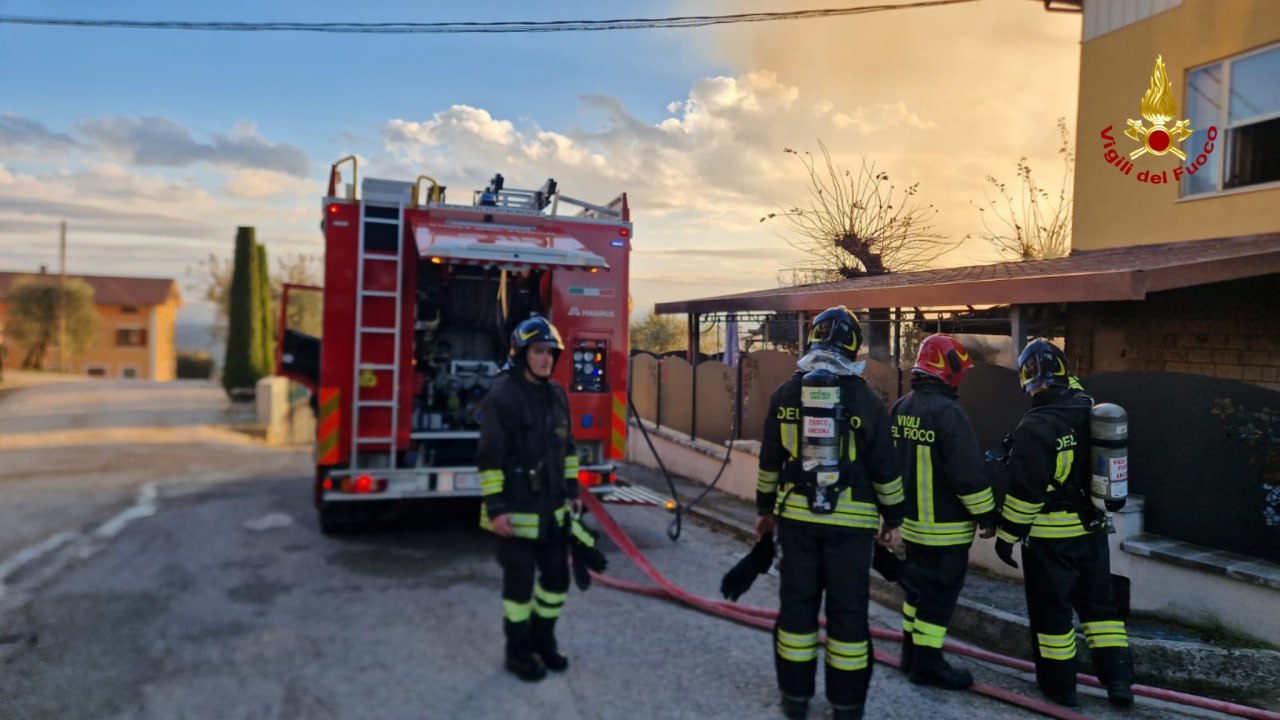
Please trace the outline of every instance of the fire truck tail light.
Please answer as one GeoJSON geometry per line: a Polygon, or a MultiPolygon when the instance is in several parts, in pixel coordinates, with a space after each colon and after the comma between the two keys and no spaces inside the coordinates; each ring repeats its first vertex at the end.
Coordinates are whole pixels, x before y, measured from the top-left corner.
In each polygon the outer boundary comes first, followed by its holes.
{"type": "Polygon", "coordinates": [[[337,214],[340,208],[338,204],[335,203],[328,205],[328,214],[337,214]]]}
{"type": "Polygon", "coordinates": [[[360,494],[365,494],[381,492],[385,491],[387,487],[387,480],[383,479],[375,479],[366,474],[353,479],[349,477],[342,480],[341,487],[341,491],[345,493],[360,494]]]}
{"type": "Polygon", "coordinates": [[[587,470],[580,470],[578,474],[579,484],[592,486],[601,484],[602,480],[601,473],[587,470]]]}
{"type": "Polygon", "coordinates": [[[332,478],[326,478],[322,484],[323,489],[327,491],[334,489],[334,484],[332,478]]]}
{"type": "Polygon", "coordinates": [[[622,237],[629,237],[630,233],[629,229],[624,227],[619,229],[618,235],[622,237]]]}

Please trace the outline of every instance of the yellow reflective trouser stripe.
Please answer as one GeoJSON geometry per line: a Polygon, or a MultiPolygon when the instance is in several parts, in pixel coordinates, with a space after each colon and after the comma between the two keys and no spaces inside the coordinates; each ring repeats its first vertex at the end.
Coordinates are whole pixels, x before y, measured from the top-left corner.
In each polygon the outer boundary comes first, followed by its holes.
{"type": "Polygon", "coordinates": [[[886,483],[873,483],[873,488],[876,493],[877,498],[882,505],[895,505],[905,501],[905,494],[901,477],[898,477],[886,483]]]}
{"type": "Polygon", "coordinates": [[[1031,523],[1043,507],[1043,503],[1033,503],[1022,500],[1010,494],[1006,495],[1001,515],[1005,519],[1016,524],[1025,525],[1031,523]]]}
{"type": "Polygon", "coordinates": [[[503,599],[503,606],[504,618],[511,622],[523,622],[529,619],[533,609],[533,602],[521,603],[503,599]]]}
{"type": "Polygon", "coordinates": [[[916,445],[916,451],[917,509],[918,519],[923,522],[931,522],[933,518],[933,477],[932,457],[930,447],[925,445],[916,445]]]}
{"type": "Polygon", "coordinates": [[[767,494],[775,493],[780,473],[758,469],[757,484],[757,492],[767,494]]]}
{"type": "Polygon", "coordinates": [[[1010,533],[1002,527],[997,529],[996,538],[1005,542],[1012,543],[1019,543],[1020,538],[1010,533]]]}
{"type": "Polygon", "coordinates": [[[1054,635],[1039,633],[1037,635],[1040,656],[1046,659],[1055,660],[1068,660],[1076,656],[1076,645],[1075,632],[1072,630],[1060,635],[1054,635]]]}
{"type": "Polygon", "coordinates": [[[1118,621],[1101,621],[1087,622],[1082,624],[1087,643],[1090,648],[1128,647],[1127,635],[1124,622],[1118,621]]]}
{"type": "Polygon", "coordinates": [[[507,513],[510,520],[514,536],[519,538],[530,539],[537,539],[539,528],[539,518],[537,514],[529,513],[507,513]]]}
{"type": "Polygon", "coordinates": [[[867,669],[869,662],[869,645],[868,641],[854,642],[846,642],[827,637],[825,659],[827,665],[836,670],[849,671],[855,671],[867,669]]]}
{"type": "Polygon", "coordinates": [[[1069,477],[1074,459],[1074,449],[1066,449],[1058,452],[1056,460],[1056,465],[1054,479],[1058,485],[1062,485],[1069,477]]]}
{"type": "Polygon", "coordinates": [[[902,624],[904,636],[909,635],[913,632],[917,608],[909,603],[904,601],[902,606],[903,624],[902,624]]]}
{"type": "Polygon", "coordinates": [[[784,448],[793,458],[799,454],[797,426],[795,423],[781,423],[780,428],[781,440],[784,448]]]}
{"type": "Polygon", "coordinates": [[[825,525],[855,528],[879,529],[879,515],[875,506],[869,503],[852,501],[850,490],[846,490],[841,495],[834,514],[815,514],[809,508],[808,499],[797,492],[788,494],[779,514],[786,519],[825,525]]]}
{"type": "Polygon", "coordinates": [[[1044,538],[1048,539],[1076,537],[1087,534],[1087,530],[1083,526],[1077,513],[1068,510],[1037,515],[1030,532],[1031,537],[1044,538]]]}
{"type": "Polygon", "coordinates": [[[792,662],[807,662],[816,660],[818,649],[818,633],[800,634],[790,633],[779,629],[777,633],[776,652],[779,658],[792,662]]]}
{"type": "Polygon", "coordinates": [[[580,467],[580,462],[577,455],[570,455],[565,458],[564,478],[570,480],[577,480],[580,467]]]}
{"type": "Polygon", "coordinates": [[[917,521],[909,518],[904,520],[900,530],[904,540],[920,545],[941,546],[967,544],[972,542],[975,534],[976,523],[972,521],[963,521],[947,523],[929,523],[917,521]]]}
{"type": "Polygon", "coordinates": [[[550,619],[559,617],[568,593],[557,593],[551,592],[542,587],[540,583],[535,582],[533,612],[541,617],[550,619]]]}
{"type": "Polygon", "coordinates": [[[994,497],[991,488],[985,488],[978,492],[967,495],[960,495],[959,498],[969,512],[974,515],[981,515],[989,512],[994,509],[994,497]]]}
{"type": "Polygon", "coordinates": [[[944,643],[945,636],[947,631],[946,627],[933,624],[922,620],[916,619],[914,623],[914,631],[912,635],[913,645],[941,649],[944,643]]]}
{"type": "Polygon", "coordinates": [[[482,491],[482,495],[487,496],[499,494],[503,491],[504,485],[504,479],[503,472],[499,469],[481,470],[479,477],[482,491]]]}

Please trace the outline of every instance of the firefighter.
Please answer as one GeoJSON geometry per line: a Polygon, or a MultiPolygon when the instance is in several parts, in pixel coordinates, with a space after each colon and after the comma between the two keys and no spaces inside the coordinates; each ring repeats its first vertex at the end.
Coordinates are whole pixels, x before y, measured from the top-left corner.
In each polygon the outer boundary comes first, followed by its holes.
{"type": "Polygon", "coordinates": [[[534,316],[519,323],[511,334],[509,356],[512,371],[496,380],[484,402],[477,459],[483,496],[481,525],[498,535],[497,558],[503,569],[503,624],[506,641],[505,668],[524,681],[535,682],[545,677],[546,670],[561,671],[568,669],[568,659],[559,653],[554,630],[569,588],[567,513],[581,511],[578,495],[578,459],[572,438],[569,406],[565,390],[550,377],[564,346],[557,329],[543,317],[534,316]]]}
{"type": "Polygon", "coordinates": [[[964,373],[974,365],[963,345],[949,334],[934,334],[922,341],[912,371],[912,391],[895,403],[890,414],[891,428],[903,477],[906,513],[901,532],[908,556],[901,583],[904,587],[902,668],[912,683],[958,690],[969,688],[974,682],[970,671],[953,669],[942,656],[942,645],[967,572],[969,548],[980,525],[986,538],[994,536],[995,512],[994,500],[977,437],[967,416],[955,400],[964,373]]]}
{"type": "Polygon", "coordinates": [[[998,523],[995,550],[1002,561],[1014,568],[1013,545],[1022,544],[1023,571],[1038,685],[1055,703],[1076,707],[1076,635],[1071,611],[1078,613],[1093,659],[1094,669],[1113,705],[1126,706],[1133,704],[1131,658],[1125,626],[1118,611],[1112,583],[1105,516],[1089,500],[1089,416],[1093,401],[1067,372],[1067,356],[1048,340],[1037,338],[1028,343],[1019,358],[1019,379],[1032,404],[1013,433],[1008,460],[1010,482],[998,523]]]}
{"type": "Polygon", "coordinates": [[[775,663],[783,714],[789,718],[805,718],[814,691],[818,648],[819,612],[825,592],[827,627],[825,655],[827,697],[838,720],[861,719],[872,670],[873,656],[868,624],[869,572],[873,539],[897,547],[900,543],[897,527],[902,523],[903,493],[891,442],[886,407],[860,376],[861,368],[855,360],[863,338],[858,321],[841,305],[824,311],[815,318],[798,372],[773,393],[766,418],[758,472],[756,533],[762,537],[778,529],[782,551],[779,619],[774,629],[775,663]],[[836,472],[815,471],[815,455],[810,453],[809,441],[827,440],[835,444],[836,472]],[[826,416],[809,416],[811,399],[824,397],[839,400],[823,410],[826,416]],[[810,387],[807,380],[820,374],[830,383],[827,388],[810,387]]]}

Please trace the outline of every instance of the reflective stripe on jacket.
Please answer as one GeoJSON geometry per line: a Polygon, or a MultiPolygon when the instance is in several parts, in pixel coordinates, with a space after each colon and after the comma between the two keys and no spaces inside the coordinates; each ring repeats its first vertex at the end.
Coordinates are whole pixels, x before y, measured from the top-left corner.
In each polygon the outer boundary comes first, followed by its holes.
{"type": "Polygon", "coordinates": [[[912,392],[896,401],[890,416],[891,430],[903,475],[903,484],[906,500],[902,535],[904,540],[920,545],[937,546],[967,545],[972,543],[978,522],[994,523],[994,499],[977,438],[969,420],[954,398],[954,392],[947,386],[931,378],[915,378],[912,392]]]}

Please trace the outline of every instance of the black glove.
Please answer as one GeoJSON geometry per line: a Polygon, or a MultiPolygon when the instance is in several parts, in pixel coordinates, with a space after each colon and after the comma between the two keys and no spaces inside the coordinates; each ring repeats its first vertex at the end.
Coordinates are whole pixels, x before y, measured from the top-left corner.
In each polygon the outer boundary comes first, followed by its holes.
{"type": "Polygon", "coordinates": [[[578,516],[573,516],[570,522],[572,569],[575,582],[579,589],[584,591],[588,589],[591,583],[590,571],[603,572],[607,567],[607,558],[595,545],[599,535],[598,532],[583,525],[578,516]]]}
{"type": "Polygon", "coordinates": [[[904,574],[905,566],[904,560],[888,548],[879,544],[875,544],[873,552],[872,567],[886,580],[890,582],[899,582],[904,574]]]}
{"type": "Polygon", "coordinates": [[[731,601],[735,601],[750,588],[757,576],[767,572],[772,565],[775,555],[774,537],[771,533],[763,536],[756,542],[751,551],[723,576],[720,589],[722,596],[731,601]]]}
{"type": "Polygon", "coordinates": [[[995,543],[995,551],[1000,560],[1009,566],[1015,569],[1019,567],[1018,563],[1013,559],[1013,544],[998,538],[995,543]]]}

